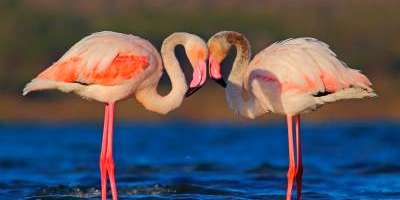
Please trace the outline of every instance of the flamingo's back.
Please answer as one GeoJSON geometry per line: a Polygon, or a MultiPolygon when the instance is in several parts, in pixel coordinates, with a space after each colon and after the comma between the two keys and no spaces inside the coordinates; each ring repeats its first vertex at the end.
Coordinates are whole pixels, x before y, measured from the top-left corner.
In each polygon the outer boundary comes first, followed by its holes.
{"type": "Polygon", "coordinates": [[[268,104],[266,109],[278,112],[285,113],[289,112],[294,113],[301,112],[310,109],[314,109],[318,106],[326,102],[331,102],[342,99],[359,98],[375,96],[370,82],[367,77],[362,74],[357,70],[349,68],[346,64],[338,59],[333,51],[329,49],[328,45],[314,38],[297,38],[275,43],[262,51],[254,57],[247,70],[246,76],[248,81],[244,86],[249,89],[249,84],[251,84],[254,95],[258,97],[264,104],[268,104]]]}
{"type": "Polygon", "coordinates": [[[161,61],[158,54],[153,46],[147,41],[137,36],[129,35],[107,31],[103,31],[89,35],[78,42],[69,49],[58,61],[54,63],[48,68],[42,72],[25,87],[24,94],[31,92],[29,91],[48,89],[60,89],[60,84],[64,87],[60,90],[66,91],[65,87],[70,87],[70,91],[77,87],[79,88],[79,84],[84,86],[91,85],[112,86],[121,85],[138,77],[146,71],[154,71],[159,65],[161,61]]]}

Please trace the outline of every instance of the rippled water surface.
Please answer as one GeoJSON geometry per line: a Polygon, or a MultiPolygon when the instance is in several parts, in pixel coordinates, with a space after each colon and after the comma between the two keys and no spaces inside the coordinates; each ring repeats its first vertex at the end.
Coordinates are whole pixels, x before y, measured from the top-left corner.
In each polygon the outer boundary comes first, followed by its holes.
{"type": "MultiPolygon", "coordinates": [[[[285,199],[287,161],[287,136],[284,122],[277,124],[270,124],[196,123],[181,121],[159,123],[120,123],[116,125],[114,158],[116,166],[117,183],[121,199],[285,199]]],[[[93,123],[51,124],[8,124],[2,123],[0,127],[0,199],[98,199],[100,186],[98,164],[102,124],[93,123]]],[[[400,199],[400,124],[392,122],[371,122],[354,123],[334,122],[317,124],[306,122],[303,126],[303,152],[304,158],[303,199],[400,199]]]]}

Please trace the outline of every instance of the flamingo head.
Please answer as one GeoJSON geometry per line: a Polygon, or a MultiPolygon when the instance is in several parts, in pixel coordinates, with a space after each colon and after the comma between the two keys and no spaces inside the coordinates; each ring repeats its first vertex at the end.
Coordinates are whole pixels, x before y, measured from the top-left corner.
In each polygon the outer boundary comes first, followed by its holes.
{"type": "Polygon", "coordinates": [[[186,97],[188,97],[194,93],[203,86],[205,82],[207,77],[206,70],[208,53],[208,49],[207,46],[204,41],[200,38],[195,37],[191,41],[190,39],[185,47],[185,50],[189,60],[193,68],[193,77],[188,90],[186,94],[186,97]]]}
{"type": "Polygon", "coordinates": [[[227,38],[220,34],[216,34],[210,38],[208,42],[209,54],[209,73],[211,78],[223,87],[226,87],[226,83],[223,78],[221,72],[221,64],[224,59],[227,55],[231,46],[231,44],[225,39],[227,38]]]}

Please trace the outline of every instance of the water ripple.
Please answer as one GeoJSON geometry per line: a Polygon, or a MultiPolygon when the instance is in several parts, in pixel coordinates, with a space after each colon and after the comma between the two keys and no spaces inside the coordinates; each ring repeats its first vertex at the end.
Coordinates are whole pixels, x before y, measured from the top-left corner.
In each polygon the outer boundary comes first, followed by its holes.
{"type": "MultiPolygon", "coordinates": [[[[117,183],[121,199],[202,199],[206,200],[245,199],[284,199],[286,190],[287,154],[287,137],[285,127],[281,124],[239,124],[219,123],[201,124],[179,121],[153,124],[126,123],[116,126],[115,143],[115,158],[117,183]]],[[[101,139],[99,124],[83,123],[77,124],[40,124],[0,124],[0,200],[31,199],[99,199],[100,189],[98,162],[101,139]]],[[[361,199],[365,200],[388,199],[400,199],[400,165],[398,161],[400,157],[399,123],[377,121],[356,123],[342,122],[334,122],[327,124],[314,124],[306,122],[303,128],[304,171],[303,180],[303,199],[311,200],[330,199],[361,199]]]]}

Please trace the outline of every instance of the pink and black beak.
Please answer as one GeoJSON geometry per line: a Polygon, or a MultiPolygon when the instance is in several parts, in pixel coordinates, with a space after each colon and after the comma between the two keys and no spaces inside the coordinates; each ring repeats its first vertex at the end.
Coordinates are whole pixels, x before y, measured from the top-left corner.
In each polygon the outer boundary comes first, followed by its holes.
{"type": "Polygon", "coordinates": [[[204,61],[199,61],[197,65],[195,67],[193,73],[193,77],[188,90],[187,91],[185,95],[185,97],[189,97],[190,96],[196,92],[203,86],[205,82],[207,77],[206,68],[206,62],[204,61]]]}
{"type": "Polygon", "coordinates": [[[216,83],[225,88],[227,85],[225,81],[222,76],[221,72],[221,68],[220,63],[216,61],[213,57],[209,57],[209,70],[210,76],[216,83]]]}

